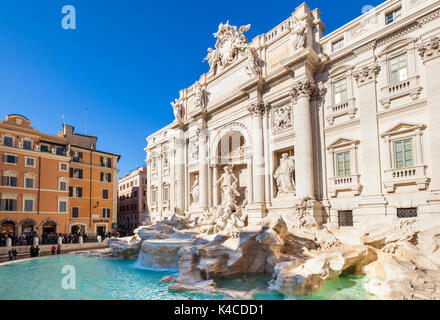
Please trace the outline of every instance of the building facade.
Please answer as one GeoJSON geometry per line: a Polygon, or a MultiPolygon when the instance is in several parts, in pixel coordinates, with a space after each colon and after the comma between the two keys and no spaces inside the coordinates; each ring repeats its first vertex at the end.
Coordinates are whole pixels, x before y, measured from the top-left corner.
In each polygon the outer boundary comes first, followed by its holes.
{"type": "Polygon", "coordinates": [[[118,182],[118,228],[124,233],[132,233],[134,229],[145,223],[148,219],[147,190],[147,167],[141,167],[135,170],[134,170],[122,178],[118,182]]]}
{"type": "Polygon", "coordinates": [[[246,210],[249,224],[256,223],[265,216],[279,213],[286,215],[301,208],[313,214],[317,222],[329,222],[332,227],[353,226],[386,216],[407,217],[440,213],[440,114],[435,110],[440,93],[440,82],[436,77],[440,72],[440,3],[432,0],[389,0],[323,37],[324,26],[318,9],[311,11],[304,2],[287,19],[265,34],[259,35],[249,42],[245,35],[250,25],[238,28],[227,23],[219,25],[214,49],[208,49],[209,72],[202,75],[195,84],[180,91],[180,96],[171,103],[176,120],[147,138],[148,189],[149,193],[148,203],[153,221],[169,217],[175,212],[196,215],[201,215],[230,199],[246,210]],[[231,180],[233,188],[224,183],[226,177],[231,180]]]}
{"type": "Polygon", "coordinates": [[[0,151],[1,157],[0,170],[2,181],[0,188],[0,232],[20,235],[35,232],[40,236],[45,233],[86,233],[91,236],[111,230],[112,223],[116,223],[117,203],[117,188],[116,183],[118,155],[111,154],[96,150],[96,137],[84,136],[73,133],[73,127],[64,125],[63,130],[56,136],[42,133],[30,125],[30,120],[20,115],[7,115],[6,121],[0,121],[0,151]],[[102,158],[110,158],[110,165],[103,165],[102,158]],[[108,172],[109,183],[103,178],[101,172],[108,172]]]}

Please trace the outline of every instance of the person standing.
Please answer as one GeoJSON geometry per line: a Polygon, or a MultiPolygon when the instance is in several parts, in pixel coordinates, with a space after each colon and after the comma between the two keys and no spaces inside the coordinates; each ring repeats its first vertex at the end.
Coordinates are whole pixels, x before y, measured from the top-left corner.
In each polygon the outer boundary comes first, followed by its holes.
{"type": "Polygon", "coordinates": [[[56,252],[57,250],[57,254],[60,254],[61,252],[61,246],[59,243],[57,246],[56,252]]]}
{"type": "Polygon", "coordinates": [[[12,250],[12,253],[14,260],[17,260],[17,251],[14,247],[12,250]]]}
{"type": "Polygon", "coordinates": [[[30,248],[30,255],[31,259],[33,257],[35,257],[35,248],[33,244],[30,248]]]}
{"type": "Polygon", "coordinates": [[[35,256],[38,257],[39,255],[40,250],[39,246],[36,246],[35,251],[35,256]]]}
{"type": "Polygon", "coordinates": [[[56,247],[54,243],[51,248],[51,251],[52,255],[55,255],[55,252],[57,248],[56,247]]]}
{"type": "Polygon", "coordinates": [[[13,260],[12,250],[9,250],[8,253],[8,260],[11,261],[13,260]]]}

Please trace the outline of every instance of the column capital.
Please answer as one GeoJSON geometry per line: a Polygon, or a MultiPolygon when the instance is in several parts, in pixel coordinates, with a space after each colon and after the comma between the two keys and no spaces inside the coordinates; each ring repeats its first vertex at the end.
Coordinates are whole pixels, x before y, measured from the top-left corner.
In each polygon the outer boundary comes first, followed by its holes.
{"type": "Polygon", "coordinates": [[[264,115],[266,107],[263,103],[259,102],[253,102],[255,103],[251,103],[247,108],[252,117],[257,116],[261,117],[262,116],[264,115]]]}
{"type": "Polygon", "coordinates": [[[363,85],[367,84],[376,80],[377,75],[380,70],[380,68],[378,64],[374,63],[374,64],[367,66],[361,67],[363,68],[358,69],[353,72],[353,77],[356,81],[359,87],[363,85]]]}
{"type": "Polygon", "coordinates": [[[438,37],[433,37],[428,41],[419,45],[418,49],[417,50],[419,53],[423,61],[423,63],[425,63],[430,60],[440,57],[440,38],[438,37]]]}
{"type": "Polygon", "coordinates": [[[299,98],[304,97],[310,98],[314,91],[316,87],[316,85],[314,81],[310,79],[307,78],[299,81],[295,83],[292,87],[290,91],[290,95],[292,96],[294,100],[298,100],[299,98]]]}

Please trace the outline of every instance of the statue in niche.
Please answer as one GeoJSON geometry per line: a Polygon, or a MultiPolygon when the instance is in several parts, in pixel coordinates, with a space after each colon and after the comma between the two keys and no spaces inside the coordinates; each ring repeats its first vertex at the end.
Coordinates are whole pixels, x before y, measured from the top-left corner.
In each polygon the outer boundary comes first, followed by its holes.
{"type": "Polygon", "coordinates": [[[295,194],[295,185],[293,177],[294,171],[294,162],[293,157],[289,157],[288,153],[283,153],[280,160],[280,164],[278,168],[274,174],[274,179],[276,180],[277,188],[277,195],[288,194],[295,194]]]}
{"type": "Polygon", "coordinates": [[[292,22],[293,22],[293,26],[292,30],[293,34],[292,43],[294,51],[304,48],[305,44],[305,36],[307,32],[307,24],[305,20],[300,21],[296,18],[294,18],[292,22]]]}
{"type": "Polygon", "coordinates": [[[192,205],[193,204],[198,204],[199,202],[199,176],[197,175],[196,174],[195,179],[193,185],[191,188],[192,205]]]}
{"type": "Polygon", "coordinates": [[[231,208],[233,211],[235,208],[235,200],[236,196],[240,196],[237,185],[238,180],[234,173],[233,174],[232,166],[225,166],[224,172],[216,183],[216,185],[221,183],[221,187],[223,192],[223,197],[222,206],[225,208],[231,208]]]}
{"type": "Polygon", "coordinates": [[[279,107],[274,110],[274,131],[279,131],[288,128],[292,126],[291,115],[291,107],[288,105],[284,105],[286,106],[279,107]]]}

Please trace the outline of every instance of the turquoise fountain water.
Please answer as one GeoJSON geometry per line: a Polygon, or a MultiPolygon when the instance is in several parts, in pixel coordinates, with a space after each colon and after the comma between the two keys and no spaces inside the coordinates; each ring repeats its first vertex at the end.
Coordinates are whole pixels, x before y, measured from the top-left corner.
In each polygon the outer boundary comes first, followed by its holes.
{"type": "MultiPolygon", "coordinates": [[[[38,258],[13,264],[0,266],[0,300],[13,299],[28,299],[32,300],[45,299],[60,299],[64,300],[79,299],[131,300],[186,299],[226,299],[220,295],[209,295],[186,292],[175,293],[168,291],[167,284],[160,281],[163,276],[171,274],[171,271],[156,271],[149,269],[139,268],[135,260],[107,259],[77,254],[64,255],[38,258]],[[76,290],[67,290],[62,288],[62,280],[66,275],[61,272],[62,268],[67,265],[75,266],[76,274],[76,290]]],[[[260,293],[254,296],[255,299],[367,299],[369,295],[365,291],[362,285],[367,278],[345,275],[338,279],[329,281],[315,295],[300,297],[288,297],[275,293],[260,293]]],[[[224,277],[215,279],[217,286],[237,290],[248,290],[258,287],[263,287],[267,284],[268,276],[245,275],[236,277],[224,277]]]]}

